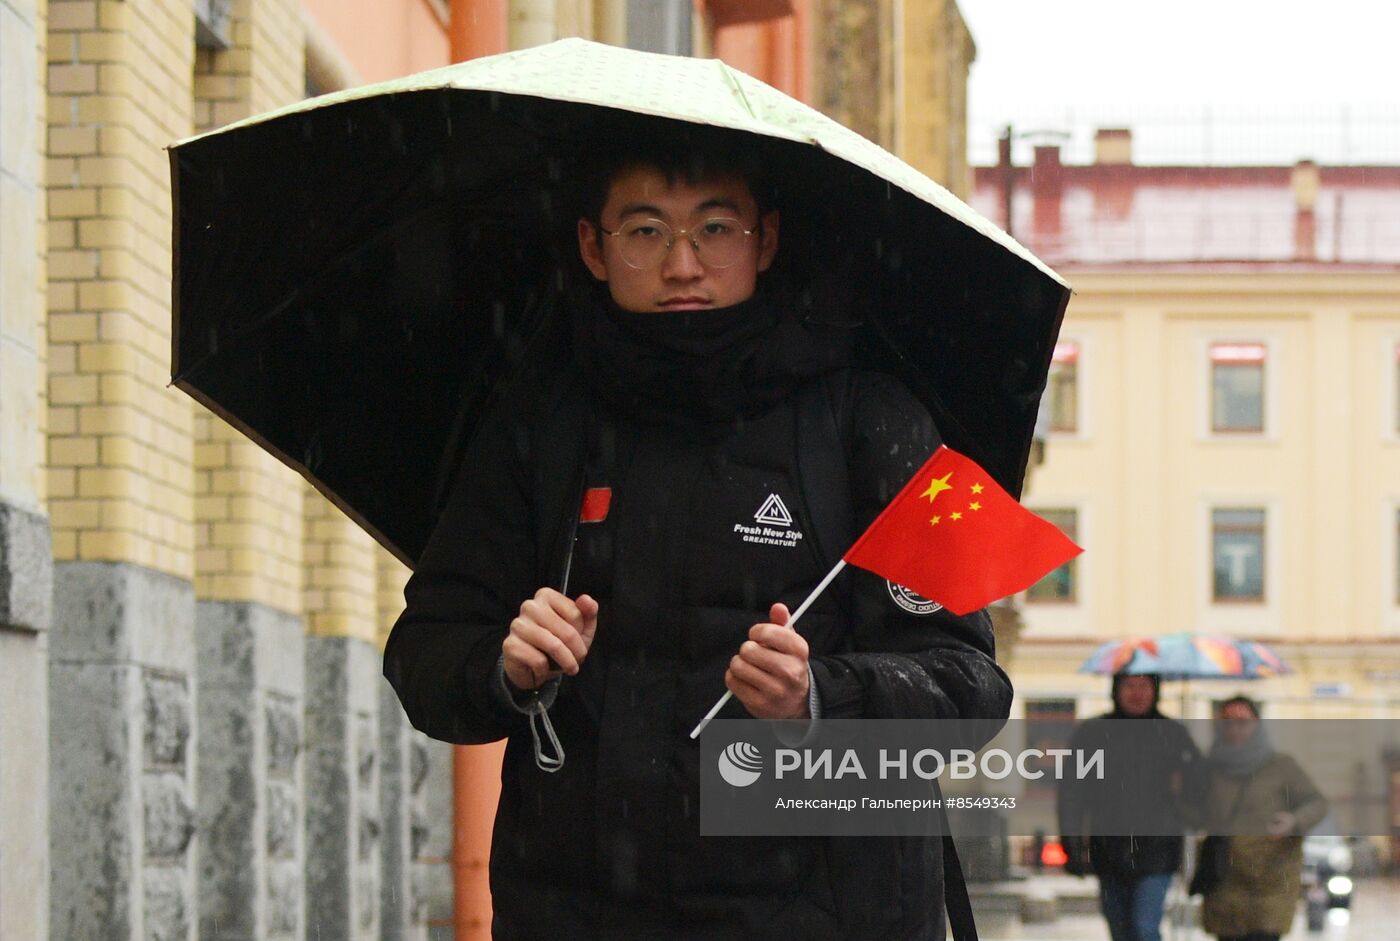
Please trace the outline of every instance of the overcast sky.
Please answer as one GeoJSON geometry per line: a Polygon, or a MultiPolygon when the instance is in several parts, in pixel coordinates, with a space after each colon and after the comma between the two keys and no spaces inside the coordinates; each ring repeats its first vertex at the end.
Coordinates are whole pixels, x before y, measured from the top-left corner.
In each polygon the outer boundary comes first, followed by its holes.
{"type": "Polygon", "coordinates": [[[969,88],[969,139],[974,163],[990,162],[995,156],[994,129],[1013,121],[1018,131],[1069,130],[1068,156],[1086,159],[1094,125],[1132,123],[1140,162],[1287,163],[1304,156],[1327,162],[1400,163],[1400,2],[1380,0],[957,0],[978,46],[969,88]]]}

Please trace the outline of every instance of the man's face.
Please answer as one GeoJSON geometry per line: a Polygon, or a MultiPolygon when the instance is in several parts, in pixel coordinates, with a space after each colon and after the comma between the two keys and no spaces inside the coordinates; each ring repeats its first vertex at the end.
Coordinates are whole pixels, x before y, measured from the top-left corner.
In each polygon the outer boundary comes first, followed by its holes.
{"type": "Polygon", "coordinates": [[[642,165],[626,168],[612,180],[601,214],[602,228],[616,233],[630,222],[660,221],[676,235],[670,249],[657,264],[643,268],[633,267],[623,259],[619,238],[600,233],[592,220],[580,219],[577,228],[581,258],[595,278],[606,282],[614,302],[624,310],[637,313],[723,308],[748,300],[755,292],[758,273],[768,270],[778,247],[778,212],[765,213],[760,226],[757,204],[747,184],[739,177],[721,176],[691,185],[680,178],[672,182],[656,167],[642,165]],[[699,258],[688,236],[679,231],[698,231],[704,222],[717,217],[734,218],[754,234],[745,237],[737,261],[725,267],[712,267],[699,258]]]}
{"type": "Polygon", "coordinates": [[[1124,677],[1119,684],[1116,697],[1122,711],[1127,715],[1136,717],[1146,715],[1154,705],[1155,689],[1152,680],[1143,674],[1124,677]]]}

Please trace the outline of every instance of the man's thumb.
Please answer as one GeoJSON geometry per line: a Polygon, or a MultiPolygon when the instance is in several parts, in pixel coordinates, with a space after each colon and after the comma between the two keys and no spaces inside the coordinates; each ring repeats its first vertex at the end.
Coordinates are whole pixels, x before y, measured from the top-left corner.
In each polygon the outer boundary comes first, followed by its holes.
{"type": "Polygon", "coordinates": [[[790,619],[790,613],[788,608],[785,604],[779,603],[775,603],[770,608],[770,622],[782,626],[787,625],[790,619]]]}
{"type": "Polygon", "coordinates": [[[575,600],[583,619],[583,623],[580,632],[585,642],[590,643],[596,630],[599,607],[598,602],[589,595],[583,594],[575,600]]]}

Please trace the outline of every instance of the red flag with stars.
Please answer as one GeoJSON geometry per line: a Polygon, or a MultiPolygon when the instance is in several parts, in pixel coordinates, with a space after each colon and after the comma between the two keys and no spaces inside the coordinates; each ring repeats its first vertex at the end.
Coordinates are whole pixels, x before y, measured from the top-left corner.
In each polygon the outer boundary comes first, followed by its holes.
{"type": "Polygon", "coordinates": [[[943,605],[955,614],[965,614],[1025,588],[1083,551],[1052,524],[1021,506],[974,461],[941,445],[843,557],[844,561],[870,571],[943,605]]]}

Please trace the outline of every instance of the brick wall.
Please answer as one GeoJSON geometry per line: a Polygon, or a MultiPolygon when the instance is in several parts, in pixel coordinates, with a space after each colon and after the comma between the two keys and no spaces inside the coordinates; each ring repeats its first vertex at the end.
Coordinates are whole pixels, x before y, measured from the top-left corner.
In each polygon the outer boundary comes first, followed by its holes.
{"type": "Polygon", "coordinates": [[[192,70],[193,6],[186,0],[56,0],[50,4],[47,57],[48,65],[48,423],[47,486],[56,560],[127,561],[187,579],[193,574],[192,406],[183,394],[167,386],[171,333],[169,299],[171,264],[168,161],[163,146],[191,131],[189,88],[192,70]]]}
{"type": "Polygon", "coordinates": [[[372,643],[378,638],[378,601],[376,579],[375,543],[371,537],[307,484],[305,488],[304,509],[305,540],[303,544],[305,589],[304,604],[308,634],[324,636],[350,637],[372,643]]]}
{"type": "Polygon", "coordinates": [[[409,569],[382,547],[376,547],[378,602],[377,646],[382,650],[387,640],[390,629],[405,607],[403,590],[410,574],[409,569]]]}

